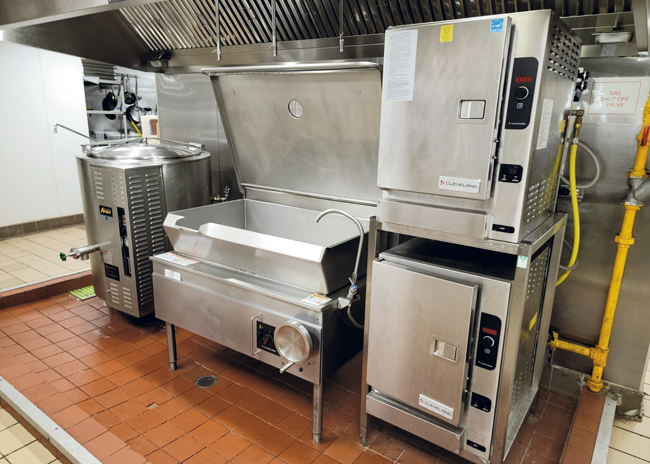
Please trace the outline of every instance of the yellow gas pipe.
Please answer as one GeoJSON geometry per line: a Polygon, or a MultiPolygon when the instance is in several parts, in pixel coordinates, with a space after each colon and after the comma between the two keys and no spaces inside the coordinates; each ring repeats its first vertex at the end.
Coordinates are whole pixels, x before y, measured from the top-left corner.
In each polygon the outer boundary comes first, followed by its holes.
{"type": "MultiPolygon", "coordinates": [[[[549,345],[554,349],[563,349],[586,356],[592,359],[594,364],[592,374],[587,383],[590,390],[598,393],[603,387],[602,375],[607,359],[609,342],[615,313],[617,305],[629,247],[635,243],[632,234],[636,213],[642,208],[638,203],[632,200],[624,200],[623,205],[625,212],[621,231],[615,239],[618,246],[598,343],[596,347],[591,348],[558,339],[557,333],[553,333],[553,339],[549,345]]],[[[648,155],[648,132],[650,132],[650,94],[643,110],[643,124],[637,139],[637,151],[633,169],[628,174],[628,178],[642,180],[647,177],[646,167],[648,155]]]]}

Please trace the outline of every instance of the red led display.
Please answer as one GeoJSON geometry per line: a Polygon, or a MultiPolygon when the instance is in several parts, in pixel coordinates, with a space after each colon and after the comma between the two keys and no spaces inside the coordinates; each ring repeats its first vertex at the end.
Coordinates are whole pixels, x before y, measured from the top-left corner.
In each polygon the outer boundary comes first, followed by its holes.
{"type": "Polygon", "coordinates": [[[497,336],[497,331],[495,330],[484,327],[483,326],[482,331],[491,335],[497,336]]]}
{"type": "Polygon", "coordinates": [[[515,77],[515,83],[531,83],[532,81],[532,77],[530,76],[518,76],[520,77],[515,77]]]}

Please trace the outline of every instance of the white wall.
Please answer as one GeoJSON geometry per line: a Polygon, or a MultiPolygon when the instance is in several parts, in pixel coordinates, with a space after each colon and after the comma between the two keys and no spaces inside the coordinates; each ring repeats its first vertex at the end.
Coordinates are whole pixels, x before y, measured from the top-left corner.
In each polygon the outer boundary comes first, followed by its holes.
{"type": "Polygon", "coordinates": [[[61,129],[57,135],[53,131],[54,124],[59,123],[83,133],[88,134],[88,124],[85,105],[82,64],[79,58],[0,41],[0,227],[15,224],[50,218],[83,213],[75,157],[85,139],[61,129]]]}

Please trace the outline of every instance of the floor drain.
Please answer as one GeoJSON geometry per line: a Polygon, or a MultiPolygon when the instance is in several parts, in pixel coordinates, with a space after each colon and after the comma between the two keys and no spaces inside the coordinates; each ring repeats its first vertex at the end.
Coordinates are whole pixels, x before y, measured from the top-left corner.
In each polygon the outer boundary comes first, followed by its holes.
{"type": "Polygon", "coordinates": [[[195,385],[200,388],[208,388],[213,386],[217,383],[217,379],[215,376],[211,375],[200,376],[195,382],[195,385]]]}

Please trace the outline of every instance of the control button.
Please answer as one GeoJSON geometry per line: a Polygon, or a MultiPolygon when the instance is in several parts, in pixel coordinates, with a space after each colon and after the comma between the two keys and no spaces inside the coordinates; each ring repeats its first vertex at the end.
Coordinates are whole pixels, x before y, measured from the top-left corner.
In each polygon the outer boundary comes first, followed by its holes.
{"type": "Polygon", "coordinates": [[[492,403],[490,399],[486,397],[479,394],[473,392],[471,396],[471,406],[485,412],[490,412],[492,403]]]}
{"type": "Polygon", "coordinates": [[[490,348],[494,346],[495,345],[495,341],[492,337],[488,336],[484,336],[482,339],[482,345],[487,348],[490,348]]]}
{"type": "Polygon", "coordinates": [[[525,100],[529,95],[529,89],[524,86],[520,86],[515,90],[514,95],[517,100],[525,100]]]}

